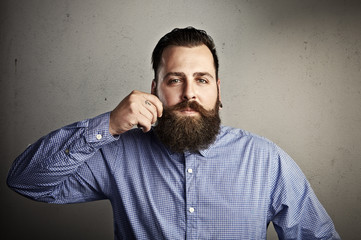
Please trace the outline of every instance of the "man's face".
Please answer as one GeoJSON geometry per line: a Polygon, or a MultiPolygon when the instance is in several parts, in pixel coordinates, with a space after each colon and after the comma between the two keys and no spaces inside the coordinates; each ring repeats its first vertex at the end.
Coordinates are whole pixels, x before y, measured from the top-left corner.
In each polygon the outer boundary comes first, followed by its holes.
{"type": "Polygon", "coordinates": [[[220,81],[216,79],[215,69],[211,52],[205,45],[191,48],[174,46],[167,47],[164,51],[158,73],[158,82],[157,87],[154,80],[152,86],[152,93],[158,96],[164,105],[163,116],[159,118],[154,130],[160,140],[175,152],[195,151],[207,148],[215,140],[220,128],[219,105],[219,95],[218,93],[220,81]]]}
{"type": "MultiPolygon", "coordinates": [[[[206,45],[202,45],[200,46],[194,47],[168,46],[163,52],[160,66],[158,70],[158,84],[152,83],[152,93],[156,94],[165,107],[170,107],[186,100],[191,101],[195,101],[207,110],[212,110],[215,106],[217,99],[219,96],[217,88],[219,89],[220,81],[216,77],[214,63],[212,54],[206,45]]],[[[178,116],[195,116],[199,117],[199,113],[191,109],[184,109],[175,111],[178,116]]]]}

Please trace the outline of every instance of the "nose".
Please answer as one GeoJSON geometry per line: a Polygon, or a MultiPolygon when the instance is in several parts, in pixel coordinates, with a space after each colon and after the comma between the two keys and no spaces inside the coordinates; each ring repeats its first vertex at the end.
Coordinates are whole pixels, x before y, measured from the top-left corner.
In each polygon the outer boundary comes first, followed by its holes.
{"type": "Polygon", "coordinates": [[[194,99],[192,100],[196,99],[195,89],[192,83],[188,82],[184,85],[183,92],[183,97],[182,95],[183,100],[189,100],[187,101],[194,99]]]}

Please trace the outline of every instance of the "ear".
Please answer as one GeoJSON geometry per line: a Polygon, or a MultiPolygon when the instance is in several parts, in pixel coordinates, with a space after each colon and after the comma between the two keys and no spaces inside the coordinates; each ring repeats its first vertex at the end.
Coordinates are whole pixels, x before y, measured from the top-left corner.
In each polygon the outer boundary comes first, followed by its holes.
{"type": "Polygon", "coordinates": [[[156,92],[157,84],[155,80],[152,81],[151,89],[151,93],[154,95],[156,95],[156,94],[157,90],[156,92]]]}
{"type": "Polygon", "coordinates": [[[222,107],[221,97],[221,92],[220,83],[220,79],[217,79],[217,83],[218,93],[218,98],[220,102],[220,110],[223,106],[222,107]]]}

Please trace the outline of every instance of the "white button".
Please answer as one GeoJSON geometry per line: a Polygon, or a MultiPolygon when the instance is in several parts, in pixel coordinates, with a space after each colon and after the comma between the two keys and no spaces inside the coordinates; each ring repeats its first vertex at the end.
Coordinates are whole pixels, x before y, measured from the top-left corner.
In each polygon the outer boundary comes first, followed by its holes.
{"type": "Polygon", "coordinates": [[[192,213],[196,210],[192,207],[190,207],[189,210],[190,213],[192,213]]]}
{"type": "Polygon", "coordinates": [[[97,141],[98,140],[102,139],[102,135],[101,134],[97,134],[96,137],[97,141]]]}
{"type": "Polygon", "coordinates": [[[189,173],[193,173],[193,171],[190,167],[187,171],[189,173]]]}
{"type": "Polygon", "coordinates": [[[68,156],[69,152],[69,149],[66,149],[65,151],[65,155],[66,153],[68,156]]]}

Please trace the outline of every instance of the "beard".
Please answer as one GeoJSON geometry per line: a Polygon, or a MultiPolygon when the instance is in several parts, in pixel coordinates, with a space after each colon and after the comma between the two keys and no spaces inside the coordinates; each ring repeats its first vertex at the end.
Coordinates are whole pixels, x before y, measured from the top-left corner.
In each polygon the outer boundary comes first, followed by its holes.
{"type": "Polygon", "coordinates": [[[162,117],[158,119],[157,125],[154,128],[155,133],[162,143],[166,145],[174,152],[180,153],[186,151],[195,152],[206,148],[215,141],[217,134],[219,133],[221,120],[220,121],[219,110],[220,101],[218,99],[213,110],[205,110],[201,105],[194,101],[185,101],[168,108],[164,108],[162,117]],[[189,108],[199,113],[199,116],[181,116],[177,115],[176,111],[183,110],[189,108]]]}

